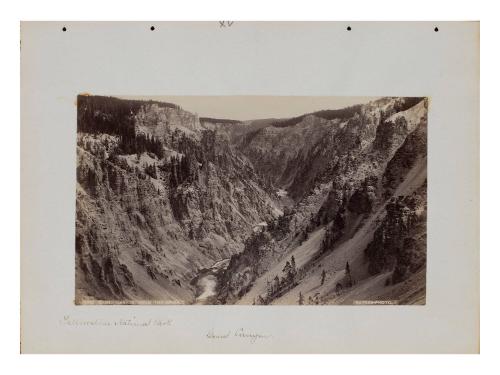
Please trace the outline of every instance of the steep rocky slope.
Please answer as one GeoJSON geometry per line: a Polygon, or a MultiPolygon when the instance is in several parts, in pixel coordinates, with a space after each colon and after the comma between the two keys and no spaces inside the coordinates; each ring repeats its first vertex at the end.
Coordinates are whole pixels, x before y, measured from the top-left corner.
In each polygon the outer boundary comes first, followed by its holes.
{"type": "MultiPolygon", "coordinates": [[[[305,303],[352,303],[356,300],[377,300],[391,288],[395,290],[416,274],[424,274],[409,288],[415,293],[413,299],[406,299],[404,303],[423,303],[425,297],[427,100],[420,98],[385,98],[360,107],[351,113],[349,118],[324,119],[313,114],[289,122],[283,127],[264,128],[237,141],[236,145],[255,165],[264,166],[278,188],[288,189],[294,199],[292,206],[283,216],[268,226],[270,239],[263,247],[250,243],[243,251],[262,261],[253,267],[233,261],[227,270],[220,292],[219,303],[297,303],[305,298],[305,303]],[[385,274],[381,286],[371,286],[379,274],[385,274]],[[291,262],[293,256],[295,265],[292,275],[286,269],[286,262],[291,262]]],[[[404,294],[392,293],[391,298],[400,303],[404,294]]]]}
{"type": "Polygon", "coordinates": [[[106,99],[79,97],[79,115],[91,106],[93,113],[84,124],[79,123],[79,130],[86,127],[87,132],[78,132],[77,152],[76,287],[77,302],[98,300],[129,301],[154,300],[169,303],[191,303],[195,299],[196,287],[190,284],[198,271],[234,254],[242,249],[241,244],[253,227],[260,222],[272,220],[277,211],[273,202],[260,187],[251,164],[233,152],[225,135],[203,128],[195,116],[178,108],[159,106],[154,103],[142,103],[134,113],[112,110],[117,104],[106,99]],[[125,145],[134,144],[137,150],[142,143],[153,151],[161,144],[162,152],[125,152],[125,145]],[[135,136],[130,142],[119,128],[128,122],[132,124],[135,136]],[[101,130],[103,117],[107,123],[114,123],[117,128],[101,130]]]}

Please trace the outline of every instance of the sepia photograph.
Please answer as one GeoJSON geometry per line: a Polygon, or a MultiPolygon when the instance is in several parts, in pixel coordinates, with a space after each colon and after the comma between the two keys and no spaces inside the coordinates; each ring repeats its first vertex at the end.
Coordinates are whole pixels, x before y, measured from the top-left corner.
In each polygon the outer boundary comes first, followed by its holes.
{"type": "Polygon", "coordinates": [[[426,305],[427,212],[427,124],[429,101],[427,97],[254,96],[106,96],[82,94],[77,97],[76,172],[75,304],[291,305],[426,305]]]}
{"type": "MultiPolygon", "coordinates": [[[[236,21],[21,21],[21,164],[20,349],[21,353],[128,354],[365,354],[474,353],[480,352],[479,143],[479,22],[263,21],[236,21]]],[[[214,362],[198,361],[202,371],[224,367],[255,373],[243,359],[233,365],[215,358],[214,362]]],[[[387,369],[384,360],[379,365],[369,367],[387,369]]]]}

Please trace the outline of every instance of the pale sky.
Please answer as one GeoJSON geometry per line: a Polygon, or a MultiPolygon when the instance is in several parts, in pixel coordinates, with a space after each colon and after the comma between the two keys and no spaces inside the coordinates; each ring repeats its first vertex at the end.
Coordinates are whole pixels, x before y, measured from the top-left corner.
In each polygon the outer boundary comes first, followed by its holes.
{"type": "Polygon", "coordinates": [[[358,104],[362,104],[380,98],[378,97],[346,97],[312,96],[118,96],[125,99],[134,99],[163,101],[176,104],[190,112],[196,113],[201,117],[207,117],[240,120],[249,120],[271,118],[286,118],[326,109],[337,109],[358,104]]]}

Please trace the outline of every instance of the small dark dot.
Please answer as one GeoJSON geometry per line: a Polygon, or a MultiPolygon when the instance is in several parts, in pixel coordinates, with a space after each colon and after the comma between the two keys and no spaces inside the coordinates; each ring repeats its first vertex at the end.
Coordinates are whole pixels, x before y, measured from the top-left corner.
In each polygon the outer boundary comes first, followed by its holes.
{"type": "Polygon", "coordinates": [[[438,27],[435,27],[434,30],[436,32],[438,32],[439,31],[438,27]]]}
{"type": "Polygon", "coordinates": [[[156,30],[155,29],[154,25],[153,27],[152,25],[150,29],[152,30],[150,31],[152,31],[156,30]]]}
{"type": "Polygon", "coordinates": [[[349,25],[347,28],[348,31],[351,31],[351,27],[349,25]]]}
{"type": "Polygon", "coordinates": [[[63,27],[62,30],[64,32],[66,32],[67,28],[65,27],[63,27]]]}

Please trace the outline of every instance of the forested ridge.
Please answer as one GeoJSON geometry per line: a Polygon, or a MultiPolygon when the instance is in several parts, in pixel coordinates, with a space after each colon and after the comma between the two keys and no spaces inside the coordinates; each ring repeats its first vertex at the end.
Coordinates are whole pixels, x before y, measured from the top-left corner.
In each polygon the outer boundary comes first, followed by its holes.
{"type": "Polygon", "coordinates": [[[161,107],[166,107],[176,109],[181,108],[174,104],[150,100],[148,101],[119,99],[112,97],[79,95],[77,98],[77,131],[82,133],[118,135],[120,142],[119,147],[115,152],[119,154],[131,154],[147,152],[155,153],[160,159],[163,155],[161,142],[153,136],[136,133],[134,117],[140,109],[142,107],[147,104],[155,104],[161,107]]]}

